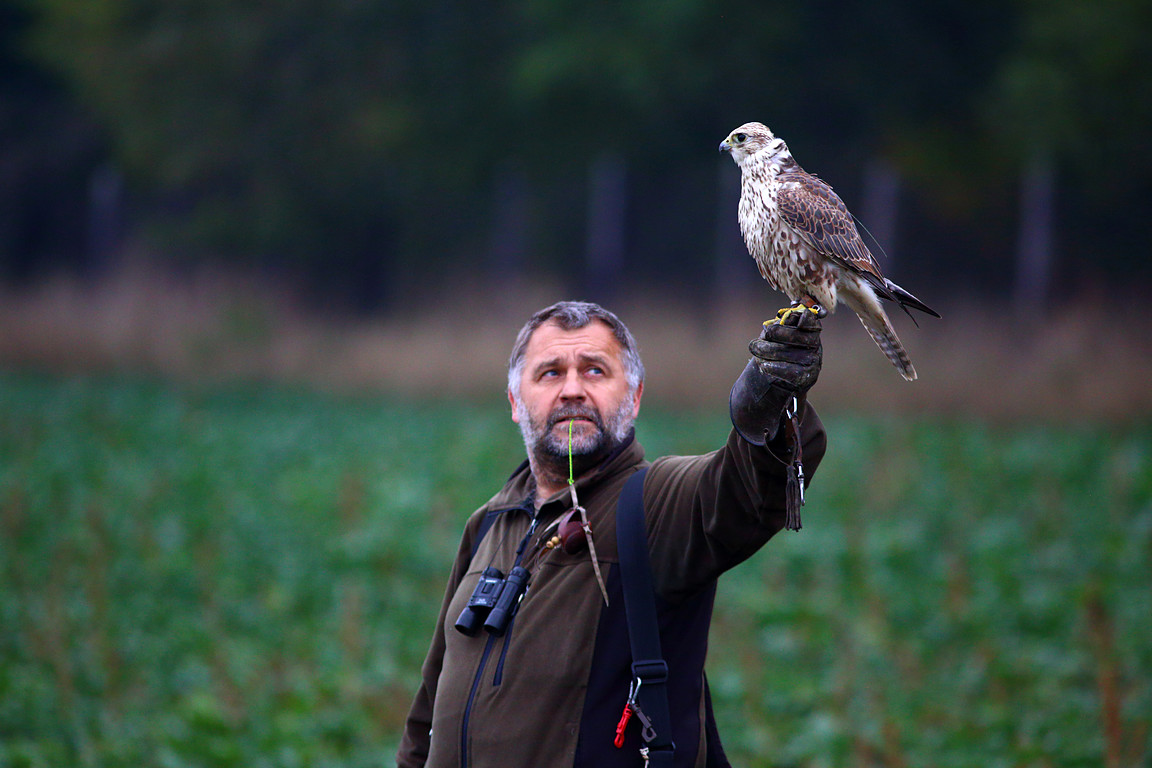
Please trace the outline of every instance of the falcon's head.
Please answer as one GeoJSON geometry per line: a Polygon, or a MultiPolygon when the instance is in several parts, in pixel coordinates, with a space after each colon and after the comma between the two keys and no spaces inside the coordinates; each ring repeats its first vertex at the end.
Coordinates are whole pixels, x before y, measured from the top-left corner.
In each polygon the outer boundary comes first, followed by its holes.
{"type": "Polygon", "coordinates": [[[764,125],[758,122],[749,122],[734,130],[719,146],[719,150],[729,152],[736,164],[742,168],[751,160],[778,165],[783,165],[793,160],[784,141],[776,136],[764,125]]]}

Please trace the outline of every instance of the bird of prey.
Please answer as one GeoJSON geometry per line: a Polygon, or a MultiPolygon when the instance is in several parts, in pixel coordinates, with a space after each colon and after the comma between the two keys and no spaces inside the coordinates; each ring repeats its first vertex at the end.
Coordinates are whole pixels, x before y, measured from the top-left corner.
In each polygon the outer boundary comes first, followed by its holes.
{"type": "Polygon", "coordinates": [[[778,322],[794,311],[833,312],[839,299],[855,312],[874,341],[906,380],[916,380],[916,372],[882,307],[880,298],[896,302],[911,318],[909,307],[940,318],[934,310],[882,275],[877,262],[861,238],[850,212],[828,184],[803,170],[793,158],[785,143],[760,122],[749,122],[734,130],[720,145],[741,169],[742,176],[738,218],[745,243],[766,282],[789,298],[793,305],[778,312],[778,322]]]}

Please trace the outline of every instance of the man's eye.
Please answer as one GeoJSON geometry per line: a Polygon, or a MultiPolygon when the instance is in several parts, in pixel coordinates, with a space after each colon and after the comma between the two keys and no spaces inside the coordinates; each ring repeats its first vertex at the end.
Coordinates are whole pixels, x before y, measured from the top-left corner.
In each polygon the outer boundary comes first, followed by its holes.
{"type": "Polygon", "coordinates": [[[587,369],[588,373],[592,375],[604,375],[604,370],[597,366],[592,366],[587,369]]]}

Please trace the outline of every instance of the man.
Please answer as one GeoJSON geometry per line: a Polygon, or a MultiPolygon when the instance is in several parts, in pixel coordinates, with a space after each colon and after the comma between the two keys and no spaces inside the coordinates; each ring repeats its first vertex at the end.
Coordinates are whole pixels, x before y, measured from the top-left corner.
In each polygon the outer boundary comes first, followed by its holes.
{"type": "Polygon", "coordinates": [[[825,437],[820,421],[804,398],[820,368],[819,319],[811,312],[794,313],[784,324],[770,324],[750,346],[754,356],[732,389],[730,405],[734,428],[723,447],[704,456],[662,457],[648,464],[632,428],[643,394],[644,370],[632,335],[614,314],[594,304],[562,301],[535,314],[520,331],[509,362],[508,398],[527,447],[527,459],[494,497],[467,522],[398,755],[400,768],[587,766],[640,766],[641,723],[624,727],[622,749],[612,744],[629,694],[631,654],[618,563],[615,519],[618,500],[627,478],[644,466],[643,501],[663,654],[669,669],[667,688],[677,766],[726,765],[712,718],[703,670],[716,578],[747,558],[784,526],[789,462],[796,432],[787,428],[785,410],[796,401],[804,471],[810,477],[824,453],[825,437]],[[512,619],[495,631],[455,626],[492,567],[508,577],[516,566],[527,572],[527,589],[512,619]],[[586,509],[592,535],[591,548],[560,541],[561,521],[576,501],[586,509]]]}

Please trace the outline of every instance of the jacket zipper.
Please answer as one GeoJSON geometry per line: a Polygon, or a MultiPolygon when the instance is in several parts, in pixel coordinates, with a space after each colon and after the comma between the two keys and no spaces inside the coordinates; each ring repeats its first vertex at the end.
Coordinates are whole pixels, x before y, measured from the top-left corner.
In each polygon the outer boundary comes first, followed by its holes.
{"type": "Polygon", "coordinates": [[[511,636],[514,628],[515,620],[514,616],[510,622],[504,638],[504,641],[493,680],[493,686],[498,688],[501,684],[504,666],[507,653],[509,648],[511,636]]]}
{"type": "Polygon", "coordinates": [[[461,721],[460,768],[467,768],[468,761],[467,756],[467,748],[468,740],[467,735],[471,709],[482,678],[482,674],[495,640],[495,636],[489,635],[480,662],[466,705],[461,721]]]}

